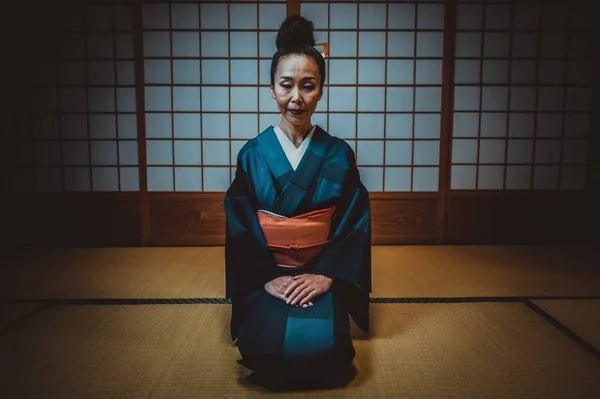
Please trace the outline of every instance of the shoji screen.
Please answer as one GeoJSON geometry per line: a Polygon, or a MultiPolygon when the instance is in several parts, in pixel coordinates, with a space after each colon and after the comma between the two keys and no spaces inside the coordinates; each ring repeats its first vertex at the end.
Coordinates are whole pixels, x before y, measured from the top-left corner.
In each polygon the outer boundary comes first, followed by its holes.
{"type": "Polygon", "coordinates": [[[287,14],[298,12],[315,22],[317,43],[329,43],[328,73],[324,95],[313,121],[355,148],[362,179],[371,193],[374,244],[424,243],[527,242],[574,239],[586,234],[578,224],[589,220],[597,205],[589,194],[592,116],[591,96],[593,2],[573,0],[376,0],[372,1],[278,0],[227,1],[161,0],[60,0],[43,4],[33,14],[25,2],[8,22],[8,32],[21,32],[27,46],[9,38],[4,52],[12,56],[0,116],[3,133],[4,184],[10,190],[5,222],[16,241],[80,243],[162,245],[222,245],[225,219],[221,201],[235,171],[235,156],[245,142],[281,118],[269,91],[269,69],[277,30],[287,14]],[[39,226],[33,239],[30,225],[39,226]]]}
{"type": "Polygon", "coordinates": [[[583,189],[586,184],[586,170],[590,127],[592,56],[591,16],[589,8],[578,8],[575,2],[520,2],[497,4],[489,1],[482,4],[459,2],[457,12],[456,54],[454,100],[454,122],[452,146],[451,188],[457,190],[560,190],[583,189]]]}
{"type": "Polygon", "coordinates": [[[315,123],[323,125],[331,134],[345,139],[354,147],[362,178],[369,191],[403,192],[438,191],[442,79],[442,54],[444,15],[444,2],[332,2],[302,2],[301,14],[313,21],[317,30],[316,42],[329,42],[327,90],[314,118],[315,123]]]}
{"type": "Polygon", "coordinates": [[[278,111],[269,91],[269,61],[276,50],[275,39],[277,29],[286,16],[286,2],[214,2],[143,3],[145,106],[148,192],[167,191],[222,192],[227,190],[234,172],[237,153],[244,143],[268,126],[279,122],[278,111]]]}
{"type": "Polygon", "coordinates": [[[30,191],[139,191],[133,41],[131,4],[81,5],[72,2],[70,7],[58,7],[54,9],[42,31],[35,31],[26,69],[30,74],[19,87],[21,93],[28,92],[29,98],[13,104],[14,108],[7,117],[5,127],[12,137],[11,143],[7,145],[10,169],[8,175],[11,190],[30,191]]]}

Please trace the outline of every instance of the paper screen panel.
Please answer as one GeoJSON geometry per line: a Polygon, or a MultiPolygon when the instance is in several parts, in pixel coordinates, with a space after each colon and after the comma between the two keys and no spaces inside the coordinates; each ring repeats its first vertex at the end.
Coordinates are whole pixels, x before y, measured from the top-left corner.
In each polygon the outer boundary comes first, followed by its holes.
{"type": "Polygon", "coordinates": [[[13,161],[10,157],[8,190],[32,191],[137,191],[138,174],[129,172],[139,163],[134,153],[118,150],[122,148],[137,147],[137,132],[132,20],[132,5],[123,3],[107,4],[103,3],[78,5],[74,3],[57,9],[58,18],[31,32],[30,67],[23,70],[29,84],[21,86],[21,81],[14,82],[22,91],[22,102],[15,101],[4,111],[3,130],[10,133],[10,144],[5,148],[15,148],[15,153],[20,155],[21,161],[13,161]],[[126,184],[120,180],[122,174],[128,174],[126,184]]]}
{"type": "Polygon", "coordinates": [[[441,105],[444,5],[442,1],[397,3],[391,2],[349,2],[331,3],[323,1],[301,2],[301,14],[315,23],[317,41],[330,43],[330,55],[326,60],[329,74],[326,81],[327,101],[319,106],[321,112],[312,118],[326,125],[330,133],[347,141],[354,148],[361,177],[370,191],[401,192],[438,191],[440,133],[441,129],[441,105]]]}
{"type": "Polygon", "coordinates": [[[589,151],[589,113],[591,105],[590,71],[592,59],[590,19],[583,4],[571,4],[547,1],[531,4],[490,2],[484,4],[462,1],[457,4],[457,18],[451,184],[451,190],[533,190],[584,189],[586,180],[587,155],[589,151]]]}
{"type": "Polygon", "coordinates": [[[143,3],[143,24],[145,43],[144,49],[147,153],[148,161],[148,191],[226,191],[232,179],[239,145],[271,125],[280,123],[278,109],[270,94],[270,61],[276,49],[275,40],[277,31],[286,14],[286,2],[220,2],[143,3]]]}

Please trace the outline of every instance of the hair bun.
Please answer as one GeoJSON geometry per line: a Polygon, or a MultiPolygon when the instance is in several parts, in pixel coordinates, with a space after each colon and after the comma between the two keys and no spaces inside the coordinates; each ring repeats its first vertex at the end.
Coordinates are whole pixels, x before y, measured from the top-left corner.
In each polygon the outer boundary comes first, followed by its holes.
{"type": "Polygon", "coordinates": [[[307,45],[314,46],[315,42],[313,31],[314,31],[314,26],[312,22],[299,15],[294,15],[287,18],[282,24],[278,32],[276,43],[278,50],[288,48],[298,47],[307,45]]]}

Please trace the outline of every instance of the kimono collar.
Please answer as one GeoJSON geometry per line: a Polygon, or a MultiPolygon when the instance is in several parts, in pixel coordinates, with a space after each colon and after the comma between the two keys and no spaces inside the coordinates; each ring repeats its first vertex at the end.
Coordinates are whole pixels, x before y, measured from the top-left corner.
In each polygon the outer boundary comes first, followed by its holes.
{"type": "Polygon", "coordinates": [[[298,166],[310,143],[312,137],[317,126],[313,126],[300,145],[297,148],[294,144],[281,128],[278,126],[273,127],[279,142],[283,149],[289,162],[294,170],[296,170],[298,166]]]}
{"type": "Polygon", "coordinates": [[[283,151],[272,125],[257,137],[259,147],[275,181],[281,190],[280,194],[274,204],[273,211],[285,215],[292,215],[301,201],[313,181],[317,177],[332,138],[317,125],[308,147],[295,172],[283,151]]]}

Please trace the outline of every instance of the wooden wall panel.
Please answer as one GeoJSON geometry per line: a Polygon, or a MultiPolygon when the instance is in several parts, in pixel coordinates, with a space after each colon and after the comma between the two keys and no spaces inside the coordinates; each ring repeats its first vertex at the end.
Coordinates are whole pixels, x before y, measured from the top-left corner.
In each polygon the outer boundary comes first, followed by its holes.
{"type": "Polygon", "coordinates": [[[112,196],[110,195],[104,198],[100,196],[96,197],[91,203],[91,207],[85,209],[80,219],[78,218],[77,225],[85,231],[87,219],[91,219],[91,225],[94,226],[94,231],[90,232],[88,242],[98,245],[123,245],[128,246],[140,244],[140,207],[139,194],[130,195],[126,195],[115,193],[116,195],[112,196]],[[88,215],[92,217],[84,217],[88,215]]]}
{"type": "Polygon", "coordinates": [[[224,245],[225,231],[225,215],[223,207],[223,195],[172,194],[164,195],[149,194],[149,213],[150,217],[149,226],[150,230],[148,240],[150,245],[224,245]]]}
{"type": "Polygon", "coordinates": [[[437,210],[438,198],[395,198],[388,196],[382,196],[372,195],[371,203],[372,213],[372,244],[397,244],[420,243],[435,243],[438,224],[437,210]]]}
{"type": "Polygon", "coordinates": [[[10,236],[5,242],[12,246],[128,246],[140,244],[140,206],[139,193],[13,193],[5,195],[4,219],[3,230],[10,236]]]}
{"type": "MultiPolygon", "coordinates": [[[[222,194],[200,194],[168,193],[149,195],[149,236],[145,243],[141,236],[141,210],[139,193],[14,193],[5,196],[2,219],[3,236],[2,246],[127,246],[150,245],[224,245],[225,219],[222,194]]],[[[409,196],[399,197],[389,194],[371,194],[372,220],[372,241],[374,245],[439,244],[546,244],[590,241],[597,236],[597,207],[591,192],[449,192],[446,209],[446,228],[442,235],[438,232],[442,227],[438,195],[409,196]]]]}
{"type": "MultiPolygon", "coordinates": [[[[225,236],[225,218],[222,195],[176,194],[149,195],[150,228],[149,245],[223,245],[225,236]]],[[[389,244],[435,242],[436,238],[436,226],[437,198],[392,198],[388,195],[374,195],[372,199],[372,224],[374,244],[389,244]]]]}
{"type": "Polygon", "coordinates": [[[448,197],[445,244],[532,244],[579,243],[588,241],[595,232],[593,213],[594,209],[591,193],[579,192],[475,193],[453,193],[448,197]]]}

